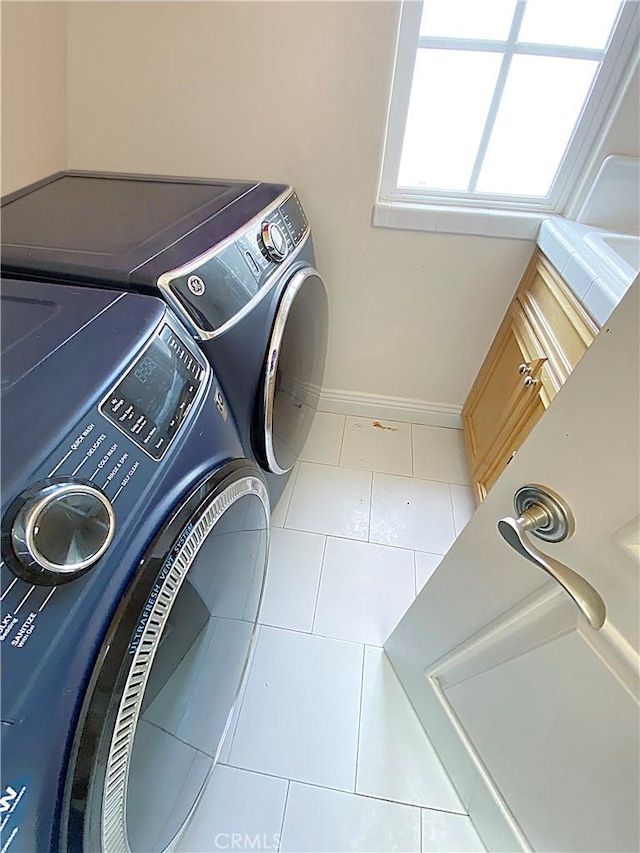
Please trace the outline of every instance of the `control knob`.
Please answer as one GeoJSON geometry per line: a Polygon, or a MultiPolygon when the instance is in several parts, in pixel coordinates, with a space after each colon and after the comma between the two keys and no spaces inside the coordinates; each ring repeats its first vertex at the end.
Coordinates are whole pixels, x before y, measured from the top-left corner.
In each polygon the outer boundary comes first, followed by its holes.
{"type": "Polygon", "coordinates": [[[261,226],[261,230],[260,234],[263,245],[268,258],[277,263],[283,261],[287,255],[288,249],[285,236],[280,226],[276,223],[264,221],[261,226]]]}
{"type": "Polygon", "coordinates": [[[87,572],[105,553],[113,538],[115,530],[115,514],[110,500],[99,488],[84,480],[67,478],[42,481],[23,493],[11,506],[5,518],[5,550],[10,550],[8,562],[16,575],[31,583],[46,585],[65,583],[87,572]],[[10,539],[10,549],[6,549],[7,539],[10,539]]]}

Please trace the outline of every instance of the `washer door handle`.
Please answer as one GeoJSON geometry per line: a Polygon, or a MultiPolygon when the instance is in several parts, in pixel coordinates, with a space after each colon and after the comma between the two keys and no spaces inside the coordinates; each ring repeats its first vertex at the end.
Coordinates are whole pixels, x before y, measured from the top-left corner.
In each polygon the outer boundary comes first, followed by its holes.
{"type": "Polygon", "coordinates": [[[569,508],[557,494],[540,486],[527,486],[517,492],[515,503],[519,515],[515,518],[507,516],[498,522],[498,531],[508,544],[523,557],[546,572],[559,583],[574,601],[591,626],[596,630],[602,628],[606,618],[606,606],[600,594],[585,578],[556,559],[540,551],[529,539],[528,532],[548,541],[560,541],[567,538],[572,534],[574,527],[573,517],[569,508]],[[539,504],[533,500],[536,490],[541,491],[539,504]],[[526,509],[523,505],[522,493],[527,490],[526,509]]]}

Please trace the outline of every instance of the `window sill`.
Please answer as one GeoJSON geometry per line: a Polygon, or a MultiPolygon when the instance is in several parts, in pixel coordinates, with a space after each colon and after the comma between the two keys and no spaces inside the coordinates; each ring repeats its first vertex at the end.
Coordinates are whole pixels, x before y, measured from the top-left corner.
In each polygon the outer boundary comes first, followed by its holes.
{"type": "Polygon", "coordinates": [[[546,213],[500,210],[486,208],[450,207],[402,202],[380,202],[374,204],[371,224],[375,227],[453,234],[469,235],[524,240],[535,240],[541,221],[551,214],[546,213]]]}

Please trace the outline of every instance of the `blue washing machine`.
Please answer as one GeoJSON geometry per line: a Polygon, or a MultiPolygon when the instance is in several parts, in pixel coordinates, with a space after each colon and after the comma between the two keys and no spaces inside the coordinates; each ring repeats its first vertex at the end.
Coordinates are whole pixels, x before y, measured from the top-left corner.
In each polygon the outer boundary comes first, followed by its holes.
{"type": "Polygon", "coordinates": [[[271,495],[276,499],[305,442],[318,404],[325,367],[328,331],[328,301],[326,287],[316,268],[310,227],[295,190],[286,185],[88,172],[62,172],[14,193],[2,200],[2,267],[5,274],[57,282],[89,284],[161,296],[170,305],[213,364],[238,423],[245,452],[265,470],[271,495]]]}
{"type": "Polygon", "coordinates": [[[259,466],[244,457],[239,434],[212,367],[165,302],[156,298],[101,289],[7,280],[2,283],[2,560],[0,572],[2,680],[1,710],[2,776],[0,798],[1,849],[7,853],[65,851],[161,851],[170,847],[187,823],[220,752],[252,646],[265,575],[269,527],[269,499],[259,466]]]}

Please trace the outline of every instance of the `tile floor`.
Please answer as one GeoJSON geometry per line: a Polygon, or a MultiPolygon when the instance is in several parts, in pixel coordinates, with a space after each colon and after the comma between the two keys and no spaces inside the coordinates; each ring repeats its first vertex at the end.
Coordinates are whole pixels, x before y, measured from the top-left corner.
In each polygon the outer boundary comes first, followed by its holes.
{"type": "Polygon", "coordinates": [[[471,853],[484,848],[382,650],[382,645],[470,517],[474,504],[465,463],[461,431],[318,412],[303,456],[273,514],[271,555],[255,653],[231,733],[198,810],[179,847],[185,853],[220,850],[319,851],[453,851],[471,853]]]}

